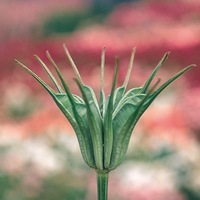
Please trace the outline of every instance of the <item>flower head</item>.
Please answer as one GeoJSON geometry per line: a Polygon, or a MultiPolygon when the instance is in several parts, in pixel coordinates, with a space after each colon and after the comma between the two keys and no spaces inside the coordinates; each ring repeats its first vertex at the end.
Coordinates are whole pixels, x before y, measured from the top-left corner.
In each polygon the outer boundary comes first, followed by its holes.
{"type": "Polygon", "coordinates": [[[116,66],[110,94],[106,99],[103,86],[104,82],[105,54],[105,49],[103,49],[101,59],[100,97],[97,99],[92,88],[84,84],[78,70],[65,45],[64,44],[64,49],[74,71],[76,76],[75,80],[81,92],[82,97],[77,96],[71,92],[62,75],[59,69],[47,50],[46,54],[49,60],[55,69],[62,84],[61,86],[43,61],[37,56],[35,56],[38,61],[51,79],[55,86],[56,90],[53,89],[49,86],[38,76],[23,64],[16,60],[18,64],[26,70],[30,74],[46,89],[62,112],[71,124],[77,136],[81,152],[84,160],[90,167],[94,168],[98,171],[103,171],[108,172],[119,166],[125,156],[134,127],[141,116],[159,94],[172,82],[194,66],[193,64],[180,71],[162,85],[156,90],[159,80],[150,88],[151,83],[153,79],[165,60],[168,58],[169,53],[166,53],[147,79],[143,86],[130,89],[131,90],[126,91],[132,69],[135,52],[134,48],[131,55],[130,63],[124,83],[120,87],[116,88],[117,79],[119,66],[117,58],[116,62],[116,66]]]}

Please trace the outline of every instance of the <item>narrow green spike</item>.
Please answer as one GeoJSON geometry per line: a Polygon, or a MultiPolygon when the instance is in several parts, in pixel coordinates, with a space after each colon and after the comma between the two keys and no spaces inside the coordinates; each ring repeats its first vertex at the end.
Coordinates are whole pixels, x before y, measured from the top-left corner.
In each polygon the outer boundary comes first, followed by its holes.
{"type": "Polygon", "coordinates": [[[122,98],[124,94],[126,89],[129,82],[130,76],[132,71],[134,59],[135,54],[136,50],[136,48],[133,48],[132,51],[130,60],[129,65],[126,76],[125,77],[124,83],[123,83],[121,87],[117,88],[114,95],[114,108],[116,108],[119,102],[122,98]]]}
{"type": "Polygon", "coordinates": [[[22,63],[16,59],[15,60],[17,63],[19,65],[25,69],[32,77],[33,75],[33,79],[34,78],[47,90],[50,94],[54,93],[54,90],[49,86],[37,75],[31,70],[22,63]]]}
{"type": "Polygon", "coordinates": [[[104,119],[104,166],[106,169],[109,168],[112,151],[113,145],[113,123],[112,119],[113,115],[113,103],[114,93],[116,85],[119,68],[119,58],[116,58],[116,67],[114,76],[112,86],[109,100],[106,111],[104,119]]]}
{"type": "Polygon", "coordinates": [[[143,89],[142,88],[142,93],[146,93],[147,90],[153,79],[160,68],[165,61],[168,57],[170,52],[169,52],[165,53],[165,54],[158,64],[152,72],[151,74],[145,83],[143,89]]]}
{"type": "Polygon", "coordinates": [[[105,98],[104,87],[103,89],[104,85],[104,79],[105,63],[105,46],[102,50],[101,59],[101,68],[100,83],[100,91],[99,102],[99,106],[101,114],[102,118],[103,117],[105,110],[105,98]]]}
{"type": "Polygon", "coordinates": [[[62,84],[64,89],[66,90],[64,91],[68,90],[68,88],[65,82],[63,77],[62,76],[60,71],[58,67],[50,55],[48,51],[47,50],[46,54],[49,60],[56,71],[57,74],[62,84]]]}
{"type": "Polygon", "coordinates": [[[56,103],[61,109],[65,116],[69,119],[70,123],[74,126],[75,123],[73,118],[72,113],[70,113],[68,109],[67,111],[57,97],[57,95],[53,89],[48,86],[43,80],[27,67],[22,63],[19,61],[15,59],[16,62],[22,67],[31,75],[32,75],[34,79],[40,83],[47,91],[52,97],[56,103]]]}
{"type": "Polygon", "coordinates": [[[115,86],[116,88],[117,79],[119,71],[119,59],[120,58],[116,57],[116,66],[113,80],[111,91],[110,96],[114,96],[115,86]]]}
{"type": "MultiPolygon", "coordinates": [[[[53,89],[48,86],[43,80],[32,71],[22,63],[19,61],[15,59],[16,62],[22,67],[31,75],[34,76],[32,77],[36,79],[36,81],[37,81],[43,86],[52,97],[59,106],[60,108],[61,106],[63,110],[64,108],[61,104],[61,103],[58,99],[55,93],[55,91],[53,91],[53,89]]],[[[67,111],[65,111],[65,116],[67,117],[72,124],[74,124],[74,120],[72,116],[71,117],[71,113],[67,111]],[[67,115],[66,113],[67,112],[67,115]]]]}
{"type": "Polygon", "coordinates": [[[64,51],[73,69],[77,79],[82,82],[82,80],[78,70],[69,52],[65,44],[63,44],[64,51]]]}
{"type": "Polygon", "coordinates": [[[56,71],[57,74],[60,80],[67,95],[72,106],[73,108],[74,106],[74,100],[73,96],[70,91],[69,88],[66,83],[57,65],[52,58],[48,51],[47,50],[46,54],[49,60],[53,66],[56,71]]]}
{"type": "Polygon", "coordinates": [[[73,96],[70,91],[69,88],[64,80],[64,79],[57,65],[52,58],[48,51],[47,50],[46,54],[51,63],[56,71],[57,74],[62,84],[65,91],[68,96],[69,99],[72,105],[74,103],[74,99],[73,96]]]}
{"type": "Polygon", "coordinates": [[[186,72],[196,66],[197,65],[191,64],[193,65],[188,65],[190,66],[186,67],[180,71],[171,78],[166,82],[157,89],[159,90],[157,90],[153,93],[151,98],[155,99],[158,95],[159,94],[171,83],[186,72]]]}
{"type": "Polygon", "coordinates": [[[126,89],[129,81],[133,66],[134,59],[136,50],[136,48],[133,48],[131,56],[129,65],[128,70],[126,75],[125,80],[122,86],[123,87],[126,89]]]}
{"type": "Polygon", "coordinates": [[[101,70],[100,85],[100,90],[103,90],[104,84],[104,78],[105,64],[105,46],[102,50],[101,59],[101,70]]]}
{"type": "Polygon", "coordinates": [[[54,84],[59,93],[62,93],[63,92],[61,87],[60,86],[51,72],[43,61],[36,55],[34,55],[37,60],[43,68],[50,78],[54,84]]]}

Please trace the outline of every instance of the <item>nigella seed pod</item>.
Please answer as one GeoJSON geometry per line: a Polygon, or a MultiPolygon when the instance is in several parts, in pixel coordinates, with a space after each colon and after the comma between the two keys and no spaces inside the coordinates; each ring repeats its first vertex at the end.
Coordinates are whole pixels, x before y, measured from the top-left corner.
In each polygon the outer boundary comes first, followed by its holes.
{"type": "Polygon", "coordinates": [[[77,96],[71,92],[54,60],[52,58],[48,51],[46,53],[47,57],[54,68],[63,86],[61,86],[43,61],[37,56],[35,56],[38,61],[52,81],[55,86],[56,91],[46,84],[43,80],[27,67],[19,61],[16,60],[18,64],[36,79],[46,90],[51,96],[55,102],[72,126],[77,136],[82,156],[86,164],[97,171],[98,192],[99,200],[106,200],[107,198],[108,173],[118,167],[125,157],[133,130],[136,124],[142,115],[161,92],[170,84],[179,77],[196,65],[191,65],[181,70],[158,88],[159,80],[151,87],[150,86],[156,74],[164,62],[168,57],[170,53],[166,53],[152,72],[143,86],[130,89],[131,90],[126,91],[132,70],[135,52],[135,47],[133,50],[131,55],[130,62],[124,82],[120,87],[116,88],[119,65],[118,59],[116,59],[116,66],[110,94],[106,99],[104,91],[104,79],[105,57],[105,48],[103,49],[101,57],[100,95],[99,100],[98,101],[92,88],[84,84],[77,68],[65,45],[64,46],[64,51],[71,64],[76,76],[75,82],[76,82],[80,90],[82,97],[77,96]]]}

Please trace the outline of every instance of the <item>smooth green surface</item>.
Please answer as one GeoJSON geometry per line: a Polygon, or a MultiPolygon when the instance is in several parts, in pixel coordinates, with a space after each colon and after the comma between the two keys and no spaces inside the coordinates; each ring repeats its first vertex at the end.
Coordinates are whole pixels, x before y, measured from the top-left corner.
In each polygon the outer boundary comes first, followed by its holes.
{"type": "Polygon", "coordinates": [[[97,172],[97,188],[98,196],[98,200],[108,200],[108,183],[109,173],[99,172],[97,172]]]}

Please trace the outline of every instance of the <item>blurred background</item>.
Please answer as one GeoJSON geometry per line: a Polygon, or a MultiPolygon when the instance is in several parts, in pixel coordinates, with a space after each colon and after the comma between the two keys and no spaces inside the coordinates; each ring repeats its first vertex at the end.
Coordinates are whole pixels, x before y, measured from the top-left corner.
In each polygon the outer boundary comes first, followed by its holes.
{"type": "Polygon", "coordinates": [[[0,200],[39,200],[43,199],[52,200],[58,199],[73,200],[92,200],[96,198],[95,173],[85,165],[81,157],[76,137],[71,127],[51,98],[34,79],[15,64],[14,59],[16,58],[24,63],[49,83],[48,78],[32,55],[37,54],[48,64],[45,52],[49,51],[64,74],[73,92],[78,93],[73,80],[74,75],[64,53],[62,46],[65,43],[76,63],[86,83],[92,86],[98,93],[100,57],[102,48],[106,46],[106,78],[105,89],[109,91],[116,55],[120,56],[120,64],[119,85],[123,81],[129,61],[132,47],[137,47],[134,66],[129,87],[140,86],[159,61],[165,52],[170,51],[170,56],[157,76],[164,81],[181,69],[190,64],[194,64],[198,66],[186,74],[171,85],[151,106],[141,119],[135,129],[129,148],[125,162],[110,175],[110,200],[200,200],[200,125],[199,121],[200,111],[200,72],[198,67],[200,63],[200,0],[194,0],[103,0],[62,0],[58,1],[48,0],[0,0],[0,7],[0,150],[0,200]]]}

